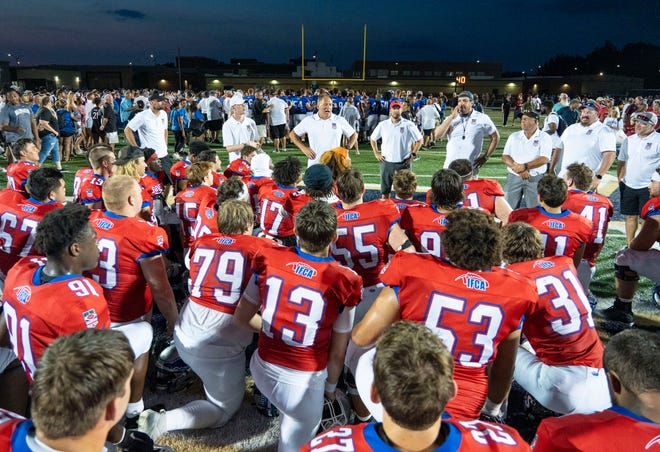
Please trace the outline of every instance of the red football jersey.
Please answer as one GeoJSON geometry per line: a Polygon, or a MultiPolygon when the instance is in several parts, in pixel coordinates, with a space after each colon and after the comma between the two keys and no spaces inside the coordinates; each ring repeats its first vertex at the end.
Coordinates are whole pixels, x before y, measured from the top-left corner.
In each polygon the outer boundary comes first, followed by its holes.
{"type": "Polygon", "coordinates": [[[660,215],[660,196],[649,199],[650,200],[643,206],[641,214],[642,220],[652,216],[660,215]]]}
{"type": "Polygon", "coordinates": [[[151,198],[161,195],[163,195],[164,185],[163,187],[162,180],[158,175],[152,173],[146,172],[142,177],[140,181],[141,187],[144,187],[151,198]]]}
{"type": "Polygon", "coordinates": [[[105,181],[104,177],[95,173],[83,179],[80,184],[78,196],[78,202],[85,205],[92,204],[99,202],[103,203],[102,194],[102,187],[105,181]]]}
{"type": "Polygon", "coordinates": [[[539,296],[534,312],[526,315],[523,325],[523,333],[530,342],[540,360],[549,366],[578,365],[596,368],[602,368],[603,347],[595,328],[588,299],[578,279],[572,259],[565,256],[553,256],[547,258],[508,265],[508,268],[535,281],[539,296]]]}
{"type": "Polygon", "coordinates": [[[211,198],[207,198],[201,202],[199,208],[197,218],[195,222],[195,226],[192,235],[193,241],[209,234],[218,233],[217,220],[217,211],[215,207],[216,199],[211,198]]]}
{"type": "Polygon", "coordinates": [[[401,199],[394,196],[390,198],[394,202],[396,206],[399,210],[401,212],[406,209],[410,206],[413,205],[420,206],[425,204],[425,203],[413,199],[411,200],[401,199]]]}
{"type": "Polygon", "coordinates": [[[71,274],[57,277],[46,283],[41,283],[40,276],[46,259],[36,256],[29,256],[20,260],[8,273],[3,294],[3,310],[13,351],[20,360],[31,382],[37,365],[46,347],[58,337],[88,328],[102,329],[111,327],[107,303],[104,297],[102,288],[94,281],[81,275],[71,274]]]}
{"type": "Polygon", "coordinates": [[[357,205],[350,209],[345,210],[340,203],[336,203],[338,225],[337,229],[338,239],[330,245],[333,257],[342,264],[352,269],[361,276],[365,287],[376,285],[379,281],[379,275],[386,261],[384,246],[388,241],[390,228],[400,220],[399,212],[392,200],[388,199],[382,199],[357,205]]]}
{"type": "Polygon", "coordinates": [[[216,191],[220,185],[225,181],[228,179],[222,174],[218,172],[214,171],[212,171],[213,181],[211,186],[212,186],[216,191]]]}
{"type": "Polygon", "coordinates": [[[580,451],[616,452],[627,451],[655,451],[660,450],[660,425],[633,413],[621,406],[615,406],[604,411],[590,414],[576,414],[559,417],[552,417],[544,419],[538,427],[537,434],[533,444],[535,452],[557,452],[580,451]]]}
{"type": "Polygon", "coordinates": [[[20,160],[8,165],[6,169],[6,172],[8,187],[13,190],[18,191],[26,195],[25,185],[27,182],[28,177],[31,171],[32,171],[41,167],[38,163],[20,160]]]}
{"type": "MultiPolygon", "coordinates": [[[[495,180],[487,179],[474,179],[463,182],[464,202],[464,207],[479,209],[493,215],[495,211],[495,201],[498,196],[504,196],[504,193],[499,182],[495,180]]],[[[428,190],[426,196],[426,202],[430,203],[431,190],[428,190]]]]}
{"type": "MultiPolygon", "coordinates": [[[[506,425],[489,423],[481,421],[459,421],[452,419],[443,419],[442,424],[448,426],[448,433],[442,445],[432,451],[435,452],[523,451],[531,450],[528,444],[523,440],[515,429],[506,425]]],[[[396,450],[381,438],[376,428],[377,424],[363,424],[338,426],[319,435],[308,444],[301,448],[301,452],[328,452],[332,451],[355,452],[391,452],[396,450]]]]}
{"type": "Polygon", "coordinates": [[[397,253],[383,271],[380,281],[397,290],[401,319],[414,321],[424,324],[442,339],[454,357],[455,365],[454,378],[458,385],[458,396],[447,404],[446,412],[460,419],[477,419],[486,399],[488,386],[487,367],[496,358],[497,348],[500,342],[519,328],[523,315],[533,309],[537,298],[536,287],[532,281],[511,271],[499,268],[486,272],[470,271],[456,267],[443,260],[430,255],[409,253],[397,253]]]}
{"type": "Polygon", "coordinates": [[[77,170],[74,176],[73,191],[73,202],[80,203],[80,193],[82,182],[85,179],[95,173],[91,167],[84,167],[77,170]]]}
{"type": "Polygon", "coordinates": [[[591,221],[593,227],[592,240],[586,244],[583,258],[588,261],[590,266],[595,266],[596,259],[603,247],[609,223],[614,212],[612,203],[608,198],[602,195],[590,192],[585,192],[578,190],[569,190],[567,199],[562,206],[564,208],[581,215],[591,221]]]}
{"type": "Polygon", "coordinates": [[[228,165],[224,171],[224,175],[227,179],[233,176],[239,176],[245,182],[249,181],[250,175],[250,164],[245,160],[240,158],[233,161],[228,165]]]}
{"type": "Polygon", "coordinates": [[[252,270],[258,279],[261,300],[249,300],[256,303],[260,303],[263,321],[258,344],[259,355],[264,361],[296,370],[311,372],[326,369],[330,338],[333,326],[344,306],[355,306],[360,301],[362,293],[362,279],[355,272],[340,265],[331,257],[321,258],[304,253],[298,247],[261,247],[255,256],[252,270]]]}
{"type": "Polygon", "coordinates": [[[294,235],[294,219],[286,209],[288,202],[288,198],[294,193],[298,191],[298,187],[285,187],[274,183],[262,185],[258,193],[260,206],[260,226],[263,232],[272,236],[279,237],[285,237],[294,235]]]}
{"type": "Polygon", "coordinates": [[[444,256],[441,244],[441,233],[446,227],[446,213],[439,212],[434,204],[429,205],[411,206],[402,212],[400,225],[407,233],[410,240],[418,252],[427,253],[437,257],[444,256]]]}
{"type": "Polygon", "coordinates": [[[257,219],[260,217],[260,212],[259,191],[262,186],[274,184],[271,178],[263,176],[261,177],[257,177],[253,176],[247,183],[248,190],[250,202],[254,212],[257,219]]]}
{"type": "Polygon", "coordinates": [[[583,244],[590,243],[593,231],[592,223],[584,217],[569,210],[563,210],[558,214],[552,214],[545,211],[541,206],[531,208],[524,208],[515,210],[510,214],[509,223],[520,221],[527,223],[540,231],[544,246],[544,256],[562,255],[572,257],[577,249],[583,244]]]}
{"type": "Polygon", "coordinates": [[[204,185],[189,187],[175,195],[175,207],[176,213],[181,222],[182,232],[185,247],[189,248],[192,244],[193,240],[193,235],[196,225],[200,205],[208,199],[215,203],[217,197],[217,193],[212,187],[204,185]]]}
{"type": "Polygon", "coordinates": [[[140,261],[167,252],[168,246],[167,236],[164,230],[141,219],[126,217],[105,211],[95,210],[90,217],[90,222],[96,231],[98,247],[100,252],[98,267],[89,272],[90,276],[101,285],[109,307],[111,320],[115,322],[126,322],[134,320],[150,311],[152,303],[152,294],[140,267],[140,261]]]}
{"type": "Polygon", "coordinates": [[[0,408],[0,451],[5,452],[28,452],[31,450],[26,444],[25,439],[29,430],[33,428],[32,420],[28,420],[21,416],[9,411],[0,408]]]}
{"type": "Polygon", "coordinates": [[[55,201],[42,203],[32,198],[25,198],[22,193],[11,189],[0,190],[0,270],[6,275],[10,268],[23,257],[38,253],[33,245],[36,237],[36,228],[43,217],[52,210],[63,207],[62,203],[55,201]]]}
{"type": "Polygon", "coordinates": [[[289,213],[295,222],[295,215],[308,203],[314,199],[307,194],[306,194],[304,190],[299,190],[299,191],[292,193],[287,202],[285,206],[285,210],[289,213]]]}
{"type": "Polygon", "coordinates": [[[176,183],[181,180],[187,180],[187,167],[191,165],[190,160],[182,159],[172,165],[170,169],[170,179],[175,187],[176,183]]]}
{"type": "Polygon", "coordinates": [[[274,243],[270,240],[248,235],[227,235],[217,233],[206,235],[195,241],[190,251],[190,300],[211,309],[233,315],[238,301],[249,280],[254,256],[260,247],[274,243]]]}

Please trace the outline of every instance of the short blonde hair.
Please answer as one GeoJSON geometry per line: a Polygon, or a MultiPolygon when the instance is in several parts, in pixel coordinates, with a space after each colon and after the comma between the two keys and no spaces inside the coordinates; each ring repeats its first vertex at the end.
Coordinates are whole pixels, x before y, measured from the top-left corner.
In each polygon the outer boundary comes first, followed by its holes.
{"type": "Polygon", "coordinates": [[[114,175],[105,182],[102,188],[102,196],[105,206],[110,210],[117,210],[121,209],[126,205],[128,197],[131,193],[132,190],[138,189],[137,193],[140,193],[140,187],[133,177],[126,175],[114,175]]]}

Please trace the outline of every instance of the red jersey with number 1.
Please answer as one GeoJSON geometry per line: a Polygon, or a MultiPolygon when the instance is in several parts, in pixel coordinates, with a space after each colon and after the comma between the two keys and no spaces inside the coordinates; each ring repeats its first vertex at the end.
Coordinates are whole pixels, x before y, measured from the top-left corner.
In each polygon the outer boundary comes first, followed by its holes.
{"type": "Polygon", "coordinates": [[[40,168],[39,163],[20,160],[7,165],[6,171],[8,186],[11,189],[19,192],[27,196],[28,194],[25,188],[29,174],[34,170],[40,168]]]}
{"type": "Polygon", "coordinates": [[[458,385],[458,396],[447,404],[446,411],[458,419],[477,419],[486,399],[488,384],[486,370],[489,364],[495,360],[499,343],[519,328],[523,315],[533,310],[537,297],[536,287],[532,281],[514,272],[499,268],[484,272],[464,270],[432,255],[408,253],[397,253],[383,271],[381,281],[395,290],[399,301],[401,319],[414,321],[424,324],[441,338],[453,355],[455,363],[454,378],[458,385]]]}
{"type": "Polygon", "coordinates": [[[530,342],[540,360],[549,366],[584,366],[596,368],[602,368],[603,347],[595,328],[588,299],[578,279],[572,259],[565,256],[555,256],[547,258],[517,263],[506,267],[535,281],[539,296],[534,312],[526,316],[523,325],[523,333],[530,342]]]}
{"type": "Polygon", "coordinates": [[[90,217],[90,221],[97,234],[97,241],[100,252],[98,267],[88,273],[102,286],[109,307],[111,320],[115,322],[126,322],[134,320],[150,311],[152,303],[152,294],[140,267],[140,262],[144,259],[163,254],[168,250],[167,236],[164,230],[141,219],[126,217],[105,211],[95,210],[90,217]]]}
{"type": "Polygon", "coordinates": [[[181,222],[184,247],[189,248],[194,241],[193,237],[200,206],[208,200],[216,201],[217,197],[217,193],[212,187],[203,185],[191,186],[180,192],[175,196],[175,205],[176,213],[181,222]]]}
{"type": "Polygon", "coordinates": [[[592,240],[586,244],[583,258],[588,262],[591,267],[595,266],[597,257],[600,253],[604,245],[605,238],[610,220],[614,212],[612,202],[606,197],[599,194],[577,190],[569,190],[567,199],[562,206],[564,208],[581,215],[591,221],[593,226],[593,231],[592,240]]]}
{"type": "Polygon", "coordinates": [[[356,306],[362,295],[362,278],[351,270],[342,266],[331,257],[316,257],[303,252],[298,247],[262,247],[255,256],[252,272],[257,276],[261,300],[248,300],[261,306],[262,325],[258,345],[259,355],[264,361],[299,371],[314,372],[326,369],[332,328],[344,307],[356,306]]]}
{"type": "Polygon", "coordinates": [[[32,381],[37,364],[47,346],[60,336],[67,335],[88,328],[104,329],[110,327],[108,306],[101,287],[94,281],[81,275],[71,274],[57,277],[45,283],[41,283],[41,273],[45,264],[45,258],[34,256],[28,256],[17,262],[7,275],[3,297],[3,310],[13,350],[25,369],[30,381],[32,381]]]}
{"type": "Polygon", "coordinates": [[[429,205],[415,206],[411,206],[402,212],[400,226],[406,231],[409,238],[417,251],[423,253],[428,253],[437,257],[444,257],[441,244],[441,232],[446,228],[446,217],[448,213],[439,212],[434,204],[429,205]]]}
{"type": "MultiPolygon", "coordinates": [[[[499,182],[495,180],[487,179],[474,179],[463,182],[464,202],[464,207],[482,210],[494,216],[495,208],[495,201],[498,196],[504,196],[504,193],[499,182]]],[[[426,196],[426,202],[430,203],[431,190],[428,190],[426,196]]]]}

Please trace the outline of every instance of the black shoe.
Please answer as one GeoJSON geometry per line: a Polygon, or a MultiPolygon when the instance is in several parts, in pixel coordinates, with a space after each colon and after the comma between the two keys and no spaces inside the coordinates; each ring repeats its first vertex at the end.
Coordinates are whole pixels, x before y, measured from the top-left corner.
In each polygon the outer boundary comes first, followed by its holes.
{"type": "Polygon", "coordinates": [[[597,311],[598,315],[606,320],[621,323],[631,328],[634,324],[634,318],[632,312],[632,303],[625,303],[615,298],[613,305],[606,309],[597,311]]]}

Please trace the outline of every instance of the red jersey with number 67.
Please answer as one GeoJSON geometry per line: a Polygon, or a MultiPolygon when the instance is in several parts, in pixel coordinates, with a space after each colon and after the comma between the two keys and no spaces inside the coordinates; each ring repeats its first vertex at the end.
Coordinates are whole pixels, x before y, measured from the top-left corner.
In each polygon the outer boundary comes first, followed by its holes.
{"type": "Polygon", "coordinates": [[[41,273],[45,264],[45,258],[34,256],[28,256],[19,261],[8,273],[3,294],[3,309],[13,350],[25,369],[30,381],[32,381],[37,364],[46,347],[58,337],[88,328],[104,329],[110,327],[108,306],[101,287],[94,281],[81,275],[71,274],[57,277],[45,283],[41,283],[41,273]]]}
{"type": "Polygon", "coordinates": [[[409,253],[397,253],[381,273],[381,281],[395,290],[399,301],[401,319],[414,321],[424,324],[441,338],[453,355],[455,363],[454,378],[458,385],[458,396],[447,404],[446,411],[458,419],[477,419],[486,399],[488,386],[487,367],[496,358],[498,343],[520,328],[522,316],[534,309],[537,297],[536,287],[532,281],[509,270],[498,268],[483,272],[466,270],[430,255],[409,253]]]}
{"type": "Polygon", "coordinates": [[[99,262],[97,267],[89,272],[90,276],[101,285],[109,307],[111,320],[115,322],[126,322],[134,320],[150,311],[152,303],[152,294],[140,267],[140,261],[168,252],[167,236],[164,230],[141,219],[122,216],[106,211],[94,210],[90,216],[90,222],[96,232],[99,251],[99,262]]]}
{"type": "Polygon", "coordinates": [[[362,278],[351,270],[342,266],[331,257],[318,257],[307,254],[297,247],[275,247],[262,247],[255,256],[252,271],[257,276],[261,300],[250,299],[247,291],[244,295],[250,302],[261,305],[262,327],[258,344],[259,355],[264,361],[299,371],[313,372],[325,369],[327,363],[330,337],[333,326],[344,307],[356,306],[362,295],[362,278]]]}
{"type": "MultiPolygon", "coordinates": [[[[442,445],[441,445],[431,451],[436,452],[527,451],[531,450],[529,446],[512,427],[500,424],[487,423],[482,421],[457,421],[453,419],[443,419],[441,428],[447,429],[447,434],[442,445]]],[[[377,426],[382,424],[368,424],[364,424],[340,426],[335,427],[319,435],[306,445],[301,448],[301,452],[391,452],[396,450],[383,439],[378,432],[377,426]]]]}
{"type": "Polygon", "coordinates": [[[538,302],[534,311],[526,316],[523,325],[523,333],[530,342],[538,357],[544,364],[552,366],[584,366],[596,368],[602,368],[603,347],[595,328],[588,299],[578,279],[572,259],[565,256],[555,256],[546,258],[513,264],[506,267],[535,281],[539,296],[538,302]]]}
{"type": "MultiPolygon", "coordinates": [[[[480,209],[492,215],[495,213],[495,201],[498,196],[504,196],[504,193],[499,182],[495,180],[487,179],[474,179],[463,182],[464,202],[464,207],[476,209],[480,209]]],[[[426,196],[426,202],[430,203],[431,190],[428,190],[426,196]]]]}
{"type": "Polygon", "coordinates": [[[600,253],[604,245],[605,238],[610,220],[614,212],[612,202],[606,197],[599,194],[577,190],[569,190],[567,199],[562,206],[564,208],[581,215],[591,221],[593,226],[593,232],[591,241],[586,244],[583,258],[588,262],[591,267],[595,266],[597,257],[600,253]]]}
{"type": "Polygon", "coordinates": [[[441,232],[446,228],[446,219],[447,213],[440,212],[435,205],[431,204],[430,205],[410,206],[402,212],[400,226],[406,231],[409,238],[417,251],[423,253],[427,253],[437,257],[444,257],[441,242],[441,232]]]}

